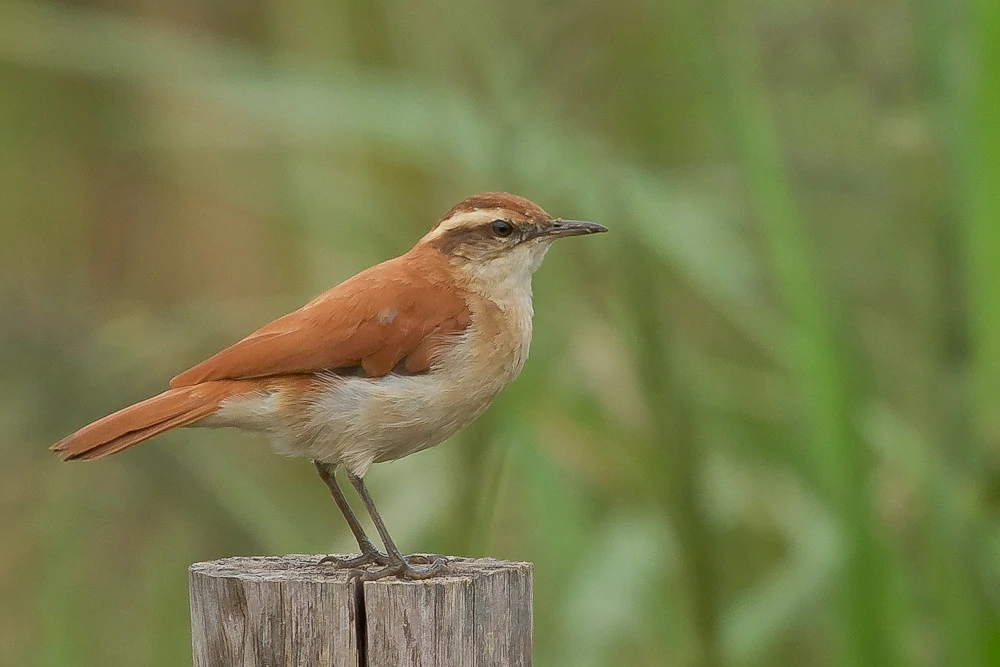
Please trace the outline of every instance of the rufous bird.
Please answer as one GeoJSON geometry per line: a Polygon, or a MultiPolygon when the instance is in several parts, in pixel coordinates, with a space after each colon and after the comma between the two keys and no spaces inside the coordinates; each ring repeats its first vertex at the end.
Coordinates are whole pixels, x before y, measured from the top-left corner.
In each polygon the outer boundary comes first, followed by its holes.
{"type": "Polygon", "coordinates": [[[532,334],[532,277],[554,239],[608,231],[596,223],[554,218],[529,200],[508,193],[492,192],[472,196],[453,207],[409,252],[358,273],[293,312],[279,318],[171,380],[169,390],[89,424],[52,446],[65,460],[100,459],[179,426],[232,427],[267,434],[279,453],[312,459],[359,544],[361,555],[346,559],[329,556],[322,561],[343,567],[380,566],[352,572],[367,581],[391,575],[419,580],[447,570],[445,558],[403,557],[388,533],[363,480],[373,463],[395,460],[441,443],[483,413],[496,396],[519,374],[527,358],[532,334]],[[369,540],[338,485],[335,474],[340,465],[361,498],[385,546],[384,554],[369,540]]]}

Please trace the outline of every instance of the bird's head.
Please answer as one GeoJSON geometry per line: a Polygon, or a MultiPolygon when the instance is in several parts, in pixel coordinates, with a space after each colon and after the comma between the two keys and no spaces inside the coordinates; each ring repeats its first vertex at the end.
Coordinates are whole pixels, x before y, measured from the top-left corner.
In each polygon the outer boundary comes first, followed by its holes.
{"type": "Polygon", "coordinates": [[[490,192],[472,196],[454,206],[419,243],[428,245],[447,256],[453,265],[471,278],[495,284],[509,283],[530,285],[531,274],[538,268],[552,241],[560,238],[608,231],[601,225],[590,222],[553,218],[540,207],[523,197],[503,192],[490,192]]]}

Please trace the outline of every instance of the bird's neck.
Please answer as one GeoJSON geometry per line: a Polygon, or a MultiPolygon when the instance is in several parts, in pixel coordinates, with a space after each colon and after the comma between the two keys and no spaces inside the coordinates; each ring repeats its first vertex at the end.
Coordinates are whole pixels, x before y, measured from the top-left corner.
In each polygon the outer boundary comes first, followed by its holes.
{"type": "Polygon", "coordinates": [[[532,297],[532,276],[541,263],[548,248],[547,245],[523,249],[504,257],[479,262],[475,261],[461,261],[452,263],[454,268],[468,289],[488,299],[505,311],[527,311],[530,317],[532,297]]]}
{"type": "Polygon", "coordinates": [[[501,272],[491,271],[489,266],[477,266],[463,273],[468,290],[492,302],[504,312],[524,314],[530,319],[532,312],[532,293],[531,272],[527,270],[521,270],[501,272]]]}

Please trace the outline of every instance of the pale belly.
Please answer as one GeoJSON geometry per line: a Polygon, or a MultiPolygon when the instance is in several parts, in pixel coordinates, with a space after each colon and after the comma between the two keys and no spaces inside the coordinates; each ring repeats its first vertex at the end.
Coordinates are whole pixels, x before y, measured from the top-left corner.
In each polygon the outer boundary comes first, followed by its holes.
{"type": "Polygon", "coordinates": [[[494,382],[478,385],[440,373],[414,376],[390,375],[381,378],[345,377],[318,374],[314,390],[303,396],[284,395],[281,390],[263,391],[227,400],[215,415],[199,422],[198,426],[217,427],[229,426],[266,433],[279,453],[343,465],[354,474],[363,476],[374,462],[394,460],[439,444],[482,414],[503,387],[494,382]]]}
{"type": "Polygon", "coordinates": [[[341,462],[355,474],[363,474],[373,462],[393,460],[439,444],[483,413],[503,386],[483,387],[443,372],[417,376],[390,375],[376,379],[327,377],[324,388],[311,404],[306,422],[293,425],[292,444],[279,433],[274,445],[282,452],[290,445],[288,453],[330,462],[341,462]],[[301,437],[302,432],[309,433],[304,444],[301,437]]]}

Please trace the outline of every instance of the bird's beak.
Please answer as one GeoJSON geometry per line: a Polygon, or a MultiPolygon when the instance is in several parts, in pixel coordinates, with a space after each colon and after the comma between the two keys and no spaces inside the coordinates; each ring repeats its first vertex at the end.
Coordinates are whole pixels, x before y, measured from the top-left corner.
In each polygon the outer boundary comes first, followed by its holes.
{"type": "Polygon", "coordinates": [[[591,222],[574,220],[554,219],[548,225],[543,228],[541,235],[553,237],[565,237],[590,234],[608,232],[607,228],[599,224],[591,222]]]}

